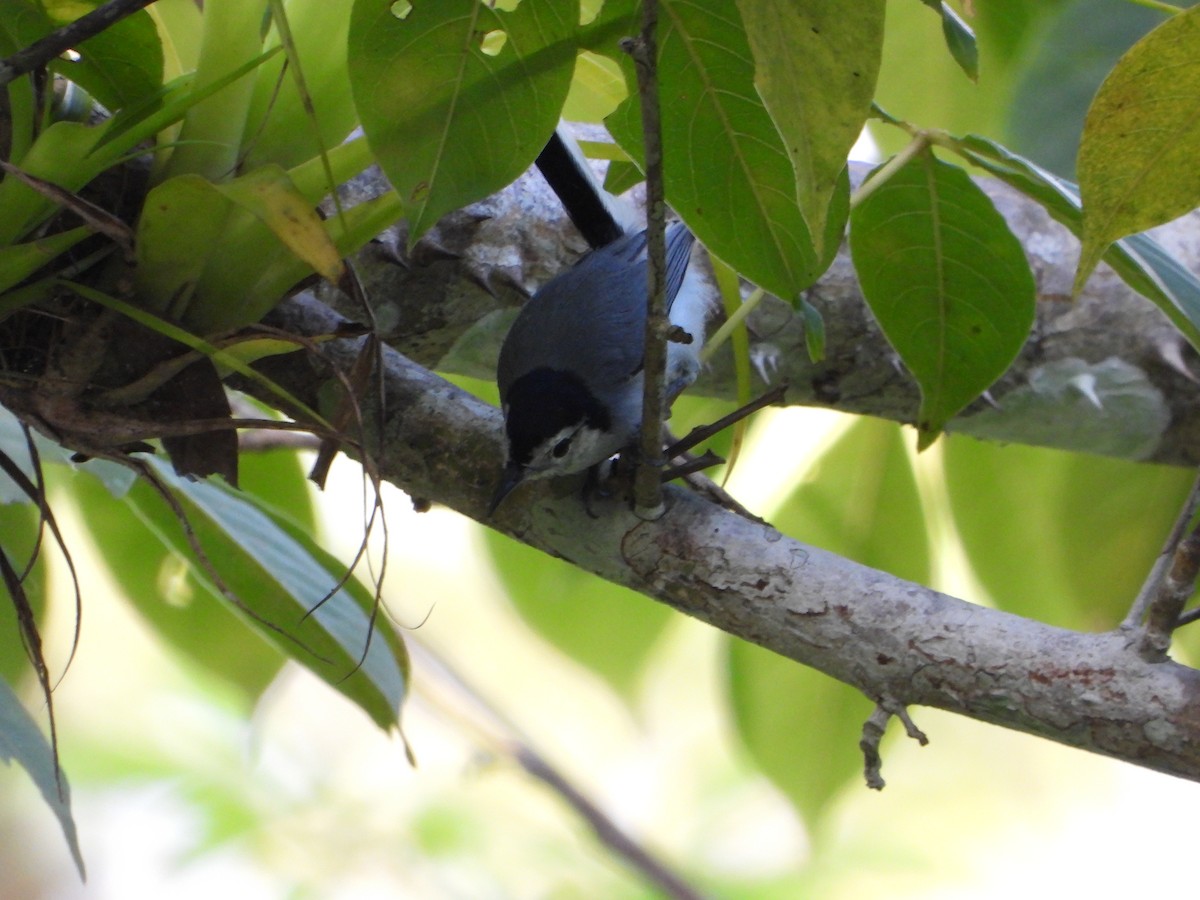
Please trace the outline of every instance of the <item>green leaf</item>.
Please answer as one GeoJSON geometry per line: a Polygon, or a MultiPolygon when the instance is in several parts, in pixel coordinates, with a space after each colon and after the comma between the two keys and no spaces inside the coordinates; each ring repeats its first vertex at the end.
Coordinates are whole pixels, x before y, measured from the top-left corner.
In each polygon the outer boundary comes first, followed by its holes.
{"type": "Polygon", "coordinates": [[[807,542],[911,581],[927,583],[931,575],[931,549],[922,505],[900,427],[893,423],[866,417],[858,419],[818,458],[804,481],[771,516],[772,521],[782,532],[803,537],[807,542]]]}
{"type": "MultiPolygon", "coordinates": [[[[928,583],[932,567],[929,534],[910,459],[899,425],[865,417],[856,419],[823,453],[804,481],[769,517],[783,533],[803,536],[809,543],[909,580],[928,583]]],[[[739,641],[730,641],[730,697],[739,734],[755,760],[812,825],[836,791],[863,770],[857,741],[872,704],[857,690],[762,649],[739,641]]]]}
{"type": "Polygon", "coordinates": [[[1100,87],[1085,120],[1077,167],[1084,207],[1082,250],[1074,286],[1077,294],[1113,240],[1172,220],[1200,205],[1200,169],[1195,164],[1196,150],[1200,143],[1200,6],[1170,18],[1128,50],[1100,87]]]}
{"type": "Polygon", "coordinates": [[[52,749],[35,722],[21,704],[7,683],[0,678],[0,759],[7,763],[15,760],[28,772],[47,804],[58,819],[71,854],[81,878],[85,877],[85,870],[70,806],[70,796],[66,778],[56,766],[52,749]]]}
{"type": "Polygon", "coordinates": [[[919,448],[928,446],[952,417],[983,392],[1007,369],[1025,341],[1034,318],[1035,285],[1021,246],[990,201],[962,170],[941,162],[925,150],[864,199],[851,214],[851,252],[863,292],[884,333],[920,386],[922,401],[917,423],[919,448]]]}
{"type": "MultiPolygon", "coordinates": [[[[1127,284],[1153,301],[1195,346],[1200,350],[1200,280],[1168,253],[1152,238],[1146,235],[1135,235],[1117,241],[1106,250],[1103,258],[1127,284]]],[[[992,141],[973,135],[960,138],[948,138],[940,142],[961,154],[968,160],[1043,205],[1051,216],[1079,236],[1082,228],[1081,204],[1078,189],[1073,183],[1055,176],[992,141]]]]}
{"type": "Polygon", "coordinates": [[[790,0],[739,0],[738,5],[755,61],[754,84],[781,135],[794,170],[798,201],[819,257],[823,254],[825,218],[850,150],[860,135],[873,99],[882,51],[885,8],[884,0],[873,0],[857,4],[853,15],[846,15],[845,4],[836,0],[814,0],[800,5],[790,0]]]}
{"type": "MultiPolygon", "coordinates": [[[[82,226],[32,241],[0,247],[0,292],[6,291],[32,274],[93,233],[89,228],[82,226]]],[[[4,302],[0,301],[0,310],[4,302]]]]}
{"type": "MultiPolygon", "coordinates": [[[[287,18],[309,97],[301,98],[285,55],[279,54],[256,73],[254,94],[251,101],[242,142],[248,149],[242,167],[247,170],[270,162],[288,168],[317,156],[322,148],[330,149],[338,145],[357,124],[347,68],[347,43],[351,6],[346,0],[336,2],[304,3],[291,2],[287,6],[287,18]]],[[[272,47],[279,43],[278,29],[274,27],[265,46],[272,47]]]]}
{"type": "MultiPolygon", "coordinates": [[[[0,522],[0,552],[5,553],[19,571],[23,571],[36,546],[39,535],[39,509],[31,502],[11,502],[6,495],[9,489],[4,482],[16,489],[4,474],[0,476],[0,522]]],[[[21,677],[33,672],[11,597],[4,586],[0,583],[0,679],[18,685],[21,677]]],[[[40,630],[43,626],[47,581],[47,567],[39,563],[31,569],[22,585],[40,630]]],[[[42,546],[43,553],[49,548],[42,546]]]]}
{"type": "Polygon", "coordinates": [[[554,559],[489,529],[485,535],[495,568],[509,597],[525,621],[545,639],[579,663],[592,670],[625,696],[630,696],[638,686],[647,661],[668,625],[677,616],[669,607],[648,601],[644,596],[605,581],[566,562],[554,559]]]}
{"type": "Polygon", "coordinates": [[[196,334],[211,334],[257,322],[295,284],[313,271],[312,266],[285,243],[273,228],[282,227],[286,236],[313,262],[340,266],[340,256],[314,212],[279,169],[253,171],[220,187],[197,175],[182,175],[164,182],[149,192],[138,227],[136,285],[141,306],[178,322],[196,334]],[[280,198],[292,211],[283,216],[270,197],[280,198]]]}
{"type": "MultiPolygon", "coordinates": [[[[154,22],[144,9],[116,22],[74,48],[79,59],[56,59],[50,66],[51,70],[78,84],[109,110],[119,109],[150,95],[161,87],[163,78],[163,51],[154,22]]],[[[56,27],[66,24],[102,5],[105,0],[46,0],[44,4],[56,27]]]]}
{"type": "Polygon", "coordinates": [[[170,647],[202,668],[239,690],[247,703],[253,703],[272,681],[285,660],[284,654],[267,643],[227,604],[215,599],[200,572],[181,555],[176,548],[164,543],[131,503],[114,497],[98,480],[81,474],[71,485],[90,535],[99,551],[98,558],[109,571],[127,601],[170,647]]]}
{"type": "MultiPolygon", "coordinates": [[[[78,191],[106,167],[106,163],[88,155],[103,134],[104,129],[61,120],[41,132],[26,154],[14,164],[26,173],[50,182],[68,191],[78,191]]],[[[0,183],[0,246],[14,242],[37,227],[58,211],[58,205],[17,178],[5,178],[0,183]]]]}
{"type": "MultiPolygon", "coordinates": [[[[817,278],[819,267],[811,236],[798,206],[795,173],[787,149],[756,91],[754,59],[736,6],[722,0],[672,0],[660,3],[658,66],[664,161],[664,183],[667,199],[709,251],[765,290],[792,301],[817,278]]],[[[611,133],[633,159],[644,161],[639,102],[634,93],[607,121],[611,133]]],[[[631,62],[623,63],[630,80],[631,62]]],[[[613,47],[614,58],[625,55],[613,47]]]]}
{"type": "Polygon", "coordinates": [[[135,272],[135,284],[139,305],[154,312],[183,321],[208,263],[226,228],[226,220],[233,210],[233,204],[208,181],[197,175],[183,175],[166,181],[154,188],[147,197],[138,224],[136,240],[137,264],[135,272]]]}
{"type": "Polygon", "coordinates": [[[199,57],[201,37],[203,33],[202,10],[191,0],[158,0],[146,10],[156,23],[162,42],[164,62],[164,79],[171,80],[186,72],[194,71],[199,57]]]}
{"type": "Polygon", "coordinates": [[[557,125],[575,67],[577,6],[550,0],[524,0],[512,13],[470,0],[451,0],[414,4],[400,17],[393,4],[356,0],[351,19],[349,41],[349,80],[362,125],[379,162],[401,198],[409,219],[409,242],[415,242],[443,214],[481,198],[511,182],[532,163],[557,125]]]}
{"type": "Polygon", "coordinates": [[[979,55],[975,35],[970,27],[944,0],[921,0],[938,13],[941,19],[944,38],[953,59],[972,81],[978,81],[979,69],[979,55]]]}
{"type": "Polygon", "coordinates": [[[1099,631],[1111,628],[1123,617],[1159,551],[1189,489],[1194,474],[1181,469],[1016,444],[1003,446],[951,434],[942,447],[944,479],[956,528],[976,577],[1001,609],[1062,627],[1099,631]]]}
{"type": "MultiPolygon", "coordinates": [[[[109,569],[128,602],[179,652],[238,689],[252,703],[277,675],[285,656],[261,638],[227,603],[215,599],[201,573],[170,545],[161,541],[130,501],[113,496],[113,486],[102,484],[91,472],[95,464],[88,463],[70,483],[70,488],[99,551],[98,558],[109,569]]],[[[287,512],[289,518],[311,533],[314,516],[301,465],[294,453],[277,451],[263,454],[244,454],[239,461],[239,482],[245,490],[287,512]]],[[[127,484],[117,492],[124,494],[127,484]]]]}
{"type": "Polygon", "coordinates": [[[264,62],[262,29],[267,0],[205,0],[203,20],[204,30],[192,91],[204,97],[188,106],[178,141],[161,175],[164,179],[185,174],[195,174],[217,181],[231,177],[238,170],[243,150],[241,143],[256,80],[244,76],[230,82],[228,76],[247,67],[255,68],[264,62]],[[206,94],[214,84],[222,86],[216,93],[206,94]]]}
{"type": "Polygon", "coordinates": [[[621,194],[645,180],[638,166],[631,161],[615,160],[610,162],[606,172],[604,184],[605,190],[614,194],[621,194]]]}
{"type": "Polygon", "coordinates": [[[730,704],[739,737],[759,768],[786,795],[811,828],[837,791],[862,772],[863,760],[859,747],[863,724],[872,711],[872,704],[862,693],[819,672],[741,640],[728,640],[728,684],[730,704]]]}
{"type": "MultiPolygon", "coordinates": [[[[194,482],[176,478],[157,459],[149,461],[179,499],[193,530],[222,581],[239,601],[247,622],[284,653],[301,663],[358,705],[383,729],[398,726],[398,711],[408,685],[408,659],[404,645],[386,615],[376,615],[374,594],[353,578],[338,586],[346,568],[314,543],[306,529],[269,510],[252,497],[215,482],[194,482]]],[[[208,572],[197,565],[177,519],[147,483],[138,481],[126,497],[148,527],[193,567],[198,578],[216,597],[222,594],[208,572]]],[[[212,653],[222,657],[224,648],[213,646],[212,653]]]]}
{"type": "Polygon", "coordinates": [[[277,237],[300,261],[331,282],[336,284],[344,270],[340,254],[325,229],[322,220],[315,209],[298,190],[287,173],[277,165],[272,163],[249,172],[235,180],[219,187],[222,193],[239,206],[249,211],[277,237]]]}

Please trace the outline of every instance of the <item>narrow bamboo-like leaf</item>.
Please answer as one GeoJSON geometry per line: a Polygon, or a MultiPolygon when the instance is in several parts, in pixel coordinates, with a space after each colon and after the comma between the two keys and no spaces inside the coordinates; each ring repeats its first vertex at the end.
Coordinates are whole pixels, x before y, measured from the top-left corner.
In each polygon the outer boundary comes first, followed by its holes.
{"type": "Polygon", "coordinates": [[[512,181],[535,159],[557,124],[575,67],[577,6],[551,0],[525,0],[510,13],[472,0],[449,0],[412,4],[400,15],[398,5],[367,0],[356,0],[350,24],[349,74],[356,106],[364,129],[379,162],[402,199],[410,221],[409,241],[414,242],[444,213],[478,199],[512,181]]]}
{"type": "Polygon", "coordinates": [[[614,194],[621,194],[642,182],[644,178],[638,166],[631,161],[614,160],[608,166],[604,182],[604,186],[607,191],[614,194]]]}
{"type": "MultiPolygon", "coordinates": [[[[336,183],[340,185],[372,165],[373,157],[365,137],[360,135],[331,149],[327,155],[329,166],[336,183]]],[[[329,193],[325,168],[320,157],[313,157],[290,169],[288,173],[296,187],[307,200],[314,205],[329,193]]]]}
{"type": "MultiPolygon", "coordinates": [[[[215,599],[202,573],[180,553],[177,546],[160,540],[158,529],[146,521],[135,500],[115,496],[101,481],[85,471],[75,477],[70,487],[97,549],[99,563],[107,568],[129,605],[176,651],[242,692],[248,704],[256,700],[275,677],[286,658],[278,649],[263,640],[229,604],[215,599]]],[[[239,469],[248,462],[242,458],[239,469]]]]}
{"type": "Polygon", "coordinates": [[[1022,248],[988,198],[961,169],[942,163],[927,151],[919,154],[862,202],[851,215],[851,251],[863,292],[883,331],[921,387],[922,401],[918,421],[918,447],[926,447],[937,437],[947,421],[990,386],[1012,362],[1028,334],[1034,318],[1035,284],[1022,248]]]}
{"type": "MultiPolygon", "coordinates": [[[[1200,280],[1168,253],[1150,236],[1139,234],[1117,240],[1106,251],[1103,258],[1128,285],[1155,302],[1196,348],[1200,349],[1200,280]]],[[[1081,203],[1077,186],[1048,172],[1026,159],[987,139],[972,135],[960,138],[947,138],[941,143],[960,153],[968,160],[1040,203],[1051,216],[1079,236],[1082,229],[1081,203]]]]}
{"type": "Polygon", "coordinates": [[[0,678],[0,759],[7,763],[15,760],[27,771],[47,804],[58,819],[71,854],[81,878],[86,874],[70,806],[70,795],[65,775],[57,768],[51,747],[34,721],[5,681],[0,678]]]}
{"type": "Polygon", "coordinates": [[[342,260],[337,248],[327,235],[322,221],[315,209],[296,188],[287,173],[277,165],[271,164],[250,172],[219,188],[224,195],[256,216],[300,259],[330,282],[336,283],[343,272],[342,260]]]}
{"type": "Polygon", "coordinates": [[[171,81],[186,72],[194,71],[199,57],[200,39],[203,33],[202,12],[191,0],[158,0],[146,9],[156,24],[163,46],[164,78],[171,81]]]}
{"type": "Polygon", "coordinates": [[[361,203],[346,211],[342,216],[327,220],[326,225],[341,254],[346,257],[359,249],[400,218],[403,212],[400,199],[395,193],[387,193],[361,203]]]}
{"type": "MultiPolygon", "coordinates": [[[[0,293],[23,280],[92,233],[90,229],[82,226],[70,230],[32,241],[0,247],[0,293]]],[[[1,309],[4,301],[0,301],[1,309]]]]}
{"type": "Polygon", "coordinates": [[[52,295],[57,285],[57,278],[50,276],[26,285],[10,290],[4,294],[0,294],[0,321],[15,311],[46,300],[52,295]]]}
{"type": "MultiPolygon", "coordinates": [[[[396,727],[408,680],[408,658],[402,641],[386,615],[374,615],[375,597],[353,577],[338,588],[345,567],[315,544],[305,531],[268,512],[251,497],[213,481],[193,482],[175,477],[161,461],[153,460],[157,474],[177,495],[200,542],[220,578],[250,614],[247,621],[287,655],[297,660],[361,707],[382,729],[396,727]]],[[[172,513],[146,484],[138,483],[127,496],[157,535],[195,565],[194,558],[172,513]]],[[[199,577],[211,585],[208,572],[197,568],[199,577]]]]}
{"type": "MultiPolygon", "coordinates": [[[[78,191],[105,168],[105,163],[88,155],[103,133],[103,129],[61,120],[43,130],[23,158],[13,164],[29,175],[45,180],[67,191],[78,191]]],[[[41,224],[59,209],[54,202],[19,179],[6,177],[0,184],[0,245],[14,242],[41,224]]]]}
{"type": "Polygon", "coordinates": [[[143,141],[152,139],[169,126],[179,122],[191,109],[235,83],[279,53],[279,48],[275,47],[247,60],[237,67],[208,82],[199,83],[192,72],[179,77],[156,93],[117,113],[102,131],[92,154],[104,164],[111,164],[125,156],[143,141]]]}
{"type": "MultiPolygon", "coordinates": [[[[792,300],[819,275],[819,268],[810,233],[797,204],[795,175],[785,145],[754,88],[754,61],[736,5],[720,0],[665,0],[660,4],[658,68],[664,152],[664,181],[667,199],[708,249],[747,278],[775,295],[792,300]]],[[[635,93],[607,121],[612,134],[632,158],[644,162],[639,103],[635,93]]],[[[614,46],[613,57],[626,57],[614,46]]]]}
{"type": "Polygon", "coordinates": [[[881,0],[857,3],[853,15],[847,15],[845,4],[836,0],[812,0],[803,4],[789,0],[737,0],[755,62],[754,84],[779,132],[794,169],[798,201],[819,257],[823,255],[826,214],[851,148],[860,135],[873,99],[882,50],[885,3],[881,0]]]}
{"type": "Polygon", "coordinates": [[[1127,52],[1105,80],[1092,103],[1086,119],[1078,159],[1077,169],[1084,206],[1082,252],[1074,283],[1077,294],[1111,242],[1116,239],[1164,223],[1200,206],[1200,169],[1195,163],[1200,141],[1200,6],[1166,20],[1127,52]]]}

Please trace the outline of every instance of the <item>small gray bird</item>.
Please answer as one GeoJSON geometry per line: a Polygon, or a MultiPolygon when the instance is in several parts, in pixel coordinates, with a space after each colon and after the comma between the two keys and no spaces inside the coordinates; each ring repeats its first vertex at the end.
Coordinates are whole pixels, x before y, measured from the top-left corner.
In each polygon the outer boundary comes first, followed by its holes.
{"type": "MultiPolygon", "coordinates": [[[[602,462],[633,443],[641,424],[647,280],[646,235],[643,230],[623,237],[582,257],[576,265],[545,284],[523,307],[501,347],[497,377],[507,436],[507,464],[489,509],[489,515],[521,481],[579,472],[602,462]]],[[[665,395],[669,402],[697,378],[708,303],[699,278],[686,278],[695,237],[681,222],[668,226],[666,237],[666,293],[670,322],[691,335],[691,343],[669,342],[665,395]]]]}

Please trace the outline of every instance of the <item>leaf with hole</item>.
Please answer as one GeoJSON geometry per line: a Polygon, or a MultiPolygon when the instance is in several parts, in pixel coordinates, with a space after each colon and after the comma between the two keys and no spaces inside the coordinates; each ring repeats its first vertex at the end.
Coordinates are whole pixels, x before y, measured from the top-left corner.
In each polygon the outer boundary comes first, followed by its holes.
{"type": "Polygon", "coordinates": [[[524,0],[511,13],[471,0],[443,0],[409,5],[406,12],[393,4],[356,0],[349,31],[349,80],[362,125],[378,161],[401,197],[410,222],[409,241],[414,242],[445,213],[482,198],[511,182],[532,163],[557,125],[575,67],[578,7],[553,0],[524,0]]]}

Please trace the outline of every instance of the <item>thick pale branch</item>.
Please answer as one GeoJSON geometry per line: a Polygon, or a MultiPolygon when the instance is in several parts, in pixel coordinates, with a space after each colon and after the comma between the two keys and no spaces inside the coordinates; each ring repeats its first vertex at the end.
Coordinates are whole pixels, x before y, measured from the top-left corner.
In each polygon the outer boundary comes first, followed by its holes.
{"type": "MultiPolygon", "coordinates": [[[[572,483],[534,483],[491,524],[531,545],[854,686],[889,709],[912,705],[934,706],[1186,778],[1200,781],[1200,673],[1170,661],[1143,660],[1124,633],[1078,634],[975,605],[862,566],[794,540],[673,487],[666,492],[667,514],[656,522],[638,520],[622,498],[592,501],[589,515],[572,483]]],[[[434,500],[481,520],[503,459],[499,413],[403,357],[389,352],[386,358],[387,419],[367,424],[384,439],[380,473],[414,495],[434,500]]],[[[289,327],[311,332],[331,327],[321,305],[298,301],[281,309],[289,327]]],[[[321,374],[292,357],[275,360],[272,374],[297,390],[315,389],[321,374]]],[[[349,366],[358,352],[354,342],[331,342],[326,349],[335,364],[349,366]]]]}
{"type": "MultiPolygon", "coordinates": [[[[1200,394],[1189,368],[1200,374],[1193,352],[1163,314],[1102,266],[1075,304],[1069,299],[1079,243],[1036,204],[999,183],[984,179],[982,183],[1026,250],[1037,281],[1039,301],[1036,328],[1016,363],[984,399],[949,424],[950,430],[1003,441],[1085,451],[1122,458],[1194,466],[1200,464],[1200,394]]],[[[427,367],[490,379],[506,327],[525,296],[586,249],[562,214],[561,204],[534,173],[479,205],[447,218],[404,259],[403,235],[393,235],[367,252],[359,268],[395,347],[427,367]]],[[[831,267],[806,296],[825,318],[828,354],[819,364],[808,359],[800,317],[784,302],[769,297],[749,318],[752,358],[767,384],[789,383],[787,403],[827,407],[909,423],[920,404],[916,384],[902,369],[865,307],[845,246],[831,267]]],[[[1166,249],[1194,271],[1200,272],[1200,213],[1157,231],[1166,249]]],[[[731,358],[721,352],[691,391],[733,399],[736,395],[731,358]]],[[[362,189],[367,195],[381,188],[368,182],[362,189]]]]}

